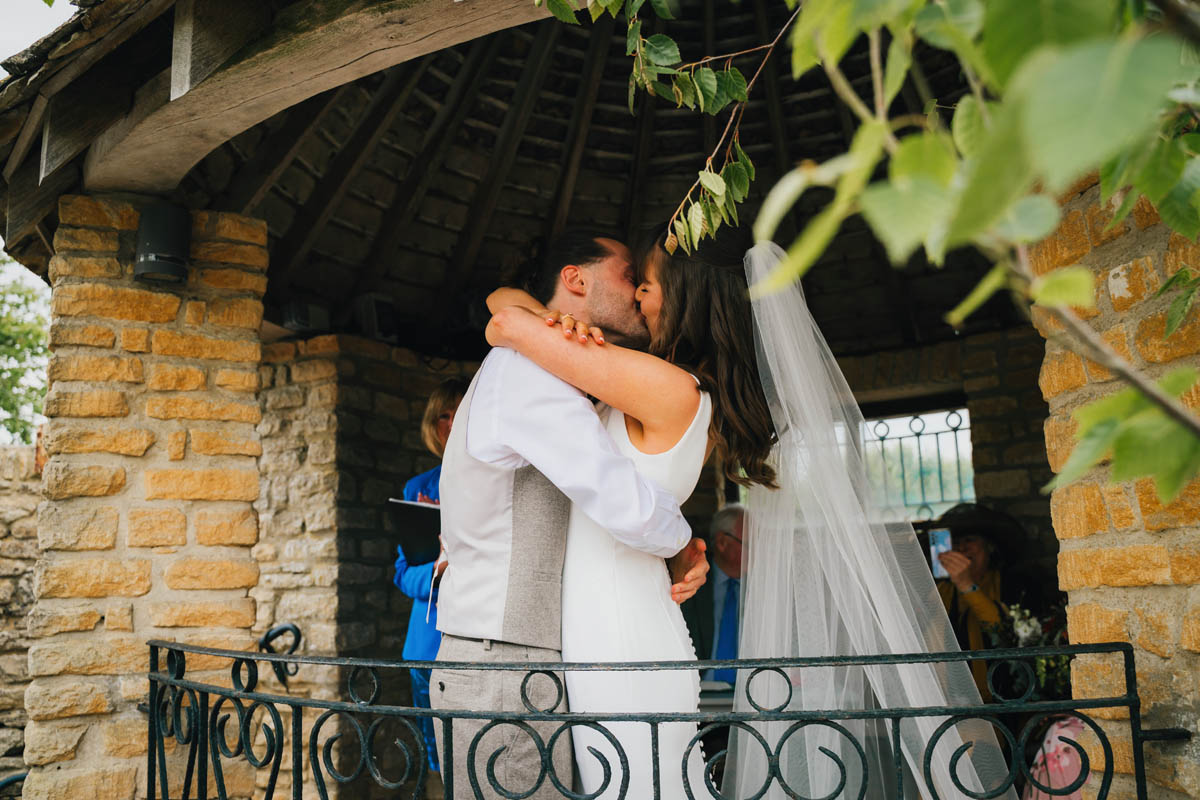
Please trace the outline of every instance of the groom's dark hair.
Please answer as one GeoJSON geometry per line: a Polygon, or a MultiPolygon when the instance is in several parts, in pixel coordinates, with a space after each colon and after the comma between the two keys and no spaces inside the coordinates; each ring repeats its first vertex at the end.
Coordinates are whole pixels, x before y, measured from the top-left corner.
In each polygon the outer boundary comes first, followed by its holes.
{"type": "Polygon", "coordinates": [[[556,292],[561,270],[568,265],[587,266],[607,258],[611,254],[597,239],[606,238],[619,239],[606,232],[585,228],[568,228],[548,240],[539,240],[533,244],[531,257],[519,284],[540,303],[547,304],[556,292]]]}

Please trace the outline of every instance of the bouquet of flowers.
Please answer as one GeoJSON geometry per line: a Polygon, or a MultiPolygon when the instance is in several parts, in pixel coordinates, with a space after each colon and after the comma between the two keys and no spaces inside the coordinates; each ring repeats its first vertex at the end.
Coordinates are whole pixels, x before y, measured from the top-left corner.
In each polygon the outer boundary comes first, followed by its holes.
{"type": "MultiPolygon", "coordinates": [[[[1066,644],[1066,627],[1065,604],[1059,603],[1053,606],[1048,614],[1038,618],[1027,608],[1015,603],[1001,608],[1005,613],[1000,623],[985,627],[984,632],[992,648],[1048,647],[1066,644]]],[[[1030,700],[1070,699],[1070,657],[1066,655],[1033,656],[1029,661],[1033,669],[1035,685],[1030,700]]],[[[1028,690],[1026,673],[1012,666],[998,668],[996,678],[1007,672],[1009,686],[997,687],[1005,697],[1020,697],[1028,690]]]]}

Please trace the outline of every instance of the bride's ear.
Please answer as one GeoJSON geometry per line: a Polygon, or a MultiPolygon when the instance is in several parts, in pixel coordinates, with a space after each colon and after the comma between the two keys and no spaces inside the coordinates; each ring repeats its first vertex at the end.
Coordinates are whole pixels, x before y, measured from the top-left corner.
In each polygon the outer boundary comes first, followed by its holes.
{"type": "Polygon", "coordinates": [[[586,295],[587,288],[586,271],[575,265],[567,265],[560,271],[560,280],[564,288],[573,294],[580,296],[586,295]]]}

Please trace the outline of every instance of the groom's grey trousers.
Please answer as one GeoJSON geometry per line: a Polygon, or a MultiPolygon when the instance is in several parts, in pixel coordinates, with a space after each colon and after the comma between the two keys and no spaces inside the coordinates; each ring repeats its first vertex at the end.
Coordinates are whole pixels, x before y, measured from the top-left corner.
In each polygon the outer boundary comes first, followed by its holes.
{"type": "MultiPolygon", "coordinates": [[[[480,737],[480,733],[490,722],[478,719],[452,719],[452,766],[442,761],[443,771],[453,768],[453,798],[500,798],[488,779],[488,764],[494,753],[504,749],[495,762],[495,781],[512,794],[526,792],[541,778],[540,789],[529,797],[539,800],[563,797],[542,767],[537,743],[515,723],[498,723],[480,737]],[[479,795],[470,782],[472,772],[478,783],[479,795]]],[[[497,711],[527,713],[520,686],[528,673],[524,671],[476,669],[461,670],[435,668],[430,679],[430,705],[437,710],[497,711]]],[[[530,662],[561,662],[558,650],[444,635],[437,660],[452,662],[530,662]]],[[[528,680],[525,697],[536,710],[566,712],[565,682],[561,683],[561,698],[551,678],[537,674],[528,680]]],[[[573,755],[569,730],[559,735],[552,754],[554,772],[563,786],[571,789],[573,777],[573,755]]],[[[531,722],[545,747],[562,724],[552,722],[531,722]]],[[[434,722],[439,749],[445,759],[446,745],[444,722],[434,722]]]]}

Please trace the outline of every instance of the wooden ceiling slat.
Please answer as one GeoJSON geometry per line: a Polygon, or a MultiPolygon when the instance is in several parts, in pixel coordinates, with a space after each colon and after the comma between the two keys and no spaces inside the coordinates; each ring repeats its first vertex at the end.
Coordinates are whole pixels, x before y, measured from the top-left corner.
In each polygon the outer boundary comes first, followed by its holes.
{"type": "Polygon", "coordinates": [[[445,287],[443,312],[448,313],[450,307],[465,284],[478,256],[502,187],[506,182],[541,88],[548,73],[561,24],[548,22],[540,25],[513,98],[512,106],[506,115],[489,162],[488,170],[478,185],[467,217],[472,223],[466,235],[460,237],[450,261],[445,287]]]}
{"type": "Polygon", "coordinates": [[[417,66],[407,69],[401,67],[393,68],[384,80],[350,137],[332,161],[295,219],[285,238],[279,244],[268,275],[268,291],[275,297],[282,296],[338,205],[359,170],[367,163],[377,144],[418,83],[424,71],[435,56],[431,54],[423,58],[417,66]]]}
{"type": "Polygon", "coordinates": [[[600,81],[607,61],[608,51],[611,47],[615,20],[608,15],[603,15],[593,28],[586,56],[584,73],[581,78],[581,90],[574,108],[566,140],[570,145],[560,166],[560,179],[551,208],[553,209],[547,233],[552,236],[562,231],[566,225],[579,173],[587,137],[599,92],[600,81]]]}
{"type": "MultiPolygon", "coordinates": [[[[782,176],[790,170],[792,166],[787,147],[787,139],[782,118],[783,108],[781,102],[777,67],[779,62],[775,61],[766,64],[763,68],[763,78],[768,104],[766,111],[769,123],[770,135],[777,176],[782,176]]],[[[770,37],[765,0],[754,0],[755,22],[759,40],[764,43],[770,41],[770,37]]],[[[790,241],[801,224],[795,207],[781,225],[778,236],[784,241],[790,241]]],[[[773,52],[768,58],[775,56],[773,52]]]]}

